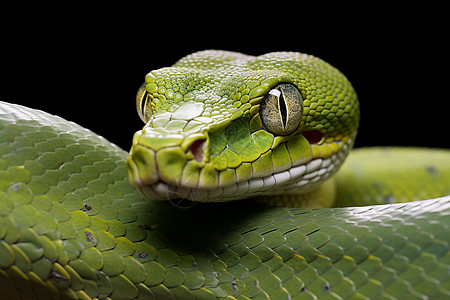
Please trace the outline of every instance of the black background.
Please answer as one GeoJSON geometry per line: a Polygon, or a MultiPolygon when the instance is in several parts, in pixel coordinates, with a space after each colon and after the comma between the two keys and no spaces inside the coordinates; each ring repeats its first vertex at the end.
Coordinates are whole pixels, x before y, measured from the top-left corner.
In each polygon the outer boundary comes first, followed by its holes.
{"type": "Polygon", "coordinates": [[[76,122],[104,136],[125,149],[129,149],[133,133],[143,126],[135,111],[135,93],[149,71],[171,65],[186,54],[205,49],[223,49],[257,55],[273,51],[299,51],[319,56],[341,70],[351,81],[359,97],[361,108],[361,122],[356,146],[395,145],[449,147],[448,120],[449,75],[448,66],[448,34],[439,13],[443,8],[417,7],[413,10],[403,8],[379,7],[349,7],[346,12],[329,9],[325,15],[320,9],[310,11],[302,7],[278,6],[272,3],[258,13],[229,5],[230,6],[204,7],[195,13],[178,8],[133,7],[130,13],[117,6],[115,11],[85,9],[70,15],[71,9],[52,7],[57,11],[46,15],[31,11],[27,15],[21,14],[20,8],[2,12],[5,17],[11,14],[21,17],[2,21],[0,81],[0,99],[44,110],[76,122]]]}

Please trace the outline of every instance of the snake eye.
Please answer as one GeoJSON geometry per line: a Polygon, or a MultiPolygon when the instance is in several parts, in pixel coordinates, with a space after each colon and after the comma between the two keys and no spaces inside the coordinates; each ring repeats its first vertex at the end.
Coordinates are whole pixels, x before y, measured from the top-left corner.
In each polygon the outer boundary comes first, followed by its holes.
{"type": "Polygon", "coordinates": [[[293,132],[298,126],[301,120],[303,111],[303,101],[299,91],[294,85],[282,83],[270,90],[261,103],[260,109],[259,111],[262,122],[265,128],[272,133],[278,135],[286,135],[293,132]]]}
{"type": "Polygon", "coordinates": [[[150,119],[152,113],[149,101],[151,101],[150,95],[148,93],[146,89],[146,83],[142,84],[137,93],[136,98],[136,106],[139,116],[144,123],[147,123],[150,119]]]}

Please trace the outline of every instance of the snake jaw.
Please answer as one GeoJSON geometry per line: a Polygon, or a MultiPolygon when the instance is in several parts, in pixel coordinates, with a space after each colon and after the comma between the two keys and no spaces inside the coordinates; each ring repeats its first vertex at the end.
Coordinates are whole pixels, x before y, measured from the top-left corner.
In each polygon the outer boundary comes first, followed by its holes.
{"type": "MultiPolygon", "coordinates": [[[[285,193],[291,191],[297,193],[306,192],[316,187],[333,174],[339,168],[353,144],[355,133],[336,138],[326,137],[319,131],[309,131],[297,134],[290,139],[277,145],[274,149],[267,151],[273,159],[272,168],[269,172],[259,169],[258,162],[251,164],[242,162],[234,168],[219,171],[215,169],[219,167],[209,154],[210,136],[200,134],[185,138],[178,146],[164,147],[156,151],[151,149],[152,145],[144,146],[138,143],[134,145],[127,162],[130,182],[144,195],[148,198],[158,200],[166,200],[183,198],[195,201],[226,201],[258,196],[285,193]],[[288,150],[290,162],[287,167],[273,168],[277,151],[276,148],[288,150]],[[232,173],[236,181],[225,182],[225,174],[232,173]],[[250,172],[247,177],[242,177],[243,171],[248,166],[250,172]],[[214,183],[214,178],[218,178],[218,183],[214,183]],[[241,176],[241,180],[237,181],[237,176],[241,176]],[[213,182],[204,181],[212,178],[213,182]]],[[[264,160],[263,156],[259,157],[264,160]]]]}

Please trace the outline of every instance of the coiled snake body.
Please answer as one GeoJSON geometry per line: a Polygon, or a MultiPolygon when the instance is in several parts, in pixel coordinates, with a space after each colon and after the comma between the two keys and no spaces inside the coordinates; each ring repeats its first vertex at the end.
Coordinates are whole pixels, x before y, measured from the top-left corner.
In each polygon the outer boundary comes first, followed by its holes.
{"type": "Polygon", "coordinates": [[[445,299],[450,297],[450,196],[450,161],[450,152],[446,150],[403,148],[355,149],[336,175],[353,144],[359,120],[358,101],[351,85],[341,73],[318,58],[298,53],[273,53],[257,57],[222,51],[203,51],[187,56],[171,67],[149,72],[137,98],[138,111],[146,126],[135,134],[130,155],[91,131],[42,111],[6,103],[0,103],[0,281],[2,299],[308,299],[445,299]],[[330,206],[351,206],[343,208],[322,208],[330,206]],[[266,203],[291,207],[273,207],[266,203]]]}

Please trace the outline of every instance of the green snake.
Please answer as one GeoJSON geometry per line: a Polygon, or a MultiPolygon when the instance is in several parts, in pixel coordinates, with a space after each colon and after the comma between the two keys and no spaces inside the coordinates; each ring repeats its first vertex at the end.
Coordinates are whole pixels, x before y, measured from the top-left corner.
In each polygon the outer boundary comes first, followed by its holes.
{"type": "Polygon", "coordinates": [[[450,154],[448,150],[409,148],[372,148],[351,150],[359,122],[359,105],[355,91],[344,75],[321,59],[300,53],[278,52],[255,57],[233,52],[211,50],[194,53],[179,60],[174,66],[149,72],[136,99],[139,115],[147,125],[135,134],[130,154],[85,128],[45,112],[2,102],[0,106],[0,290],[2,299],[356,299],[448,299],[450,295],[450,196],[450,154]]]}

